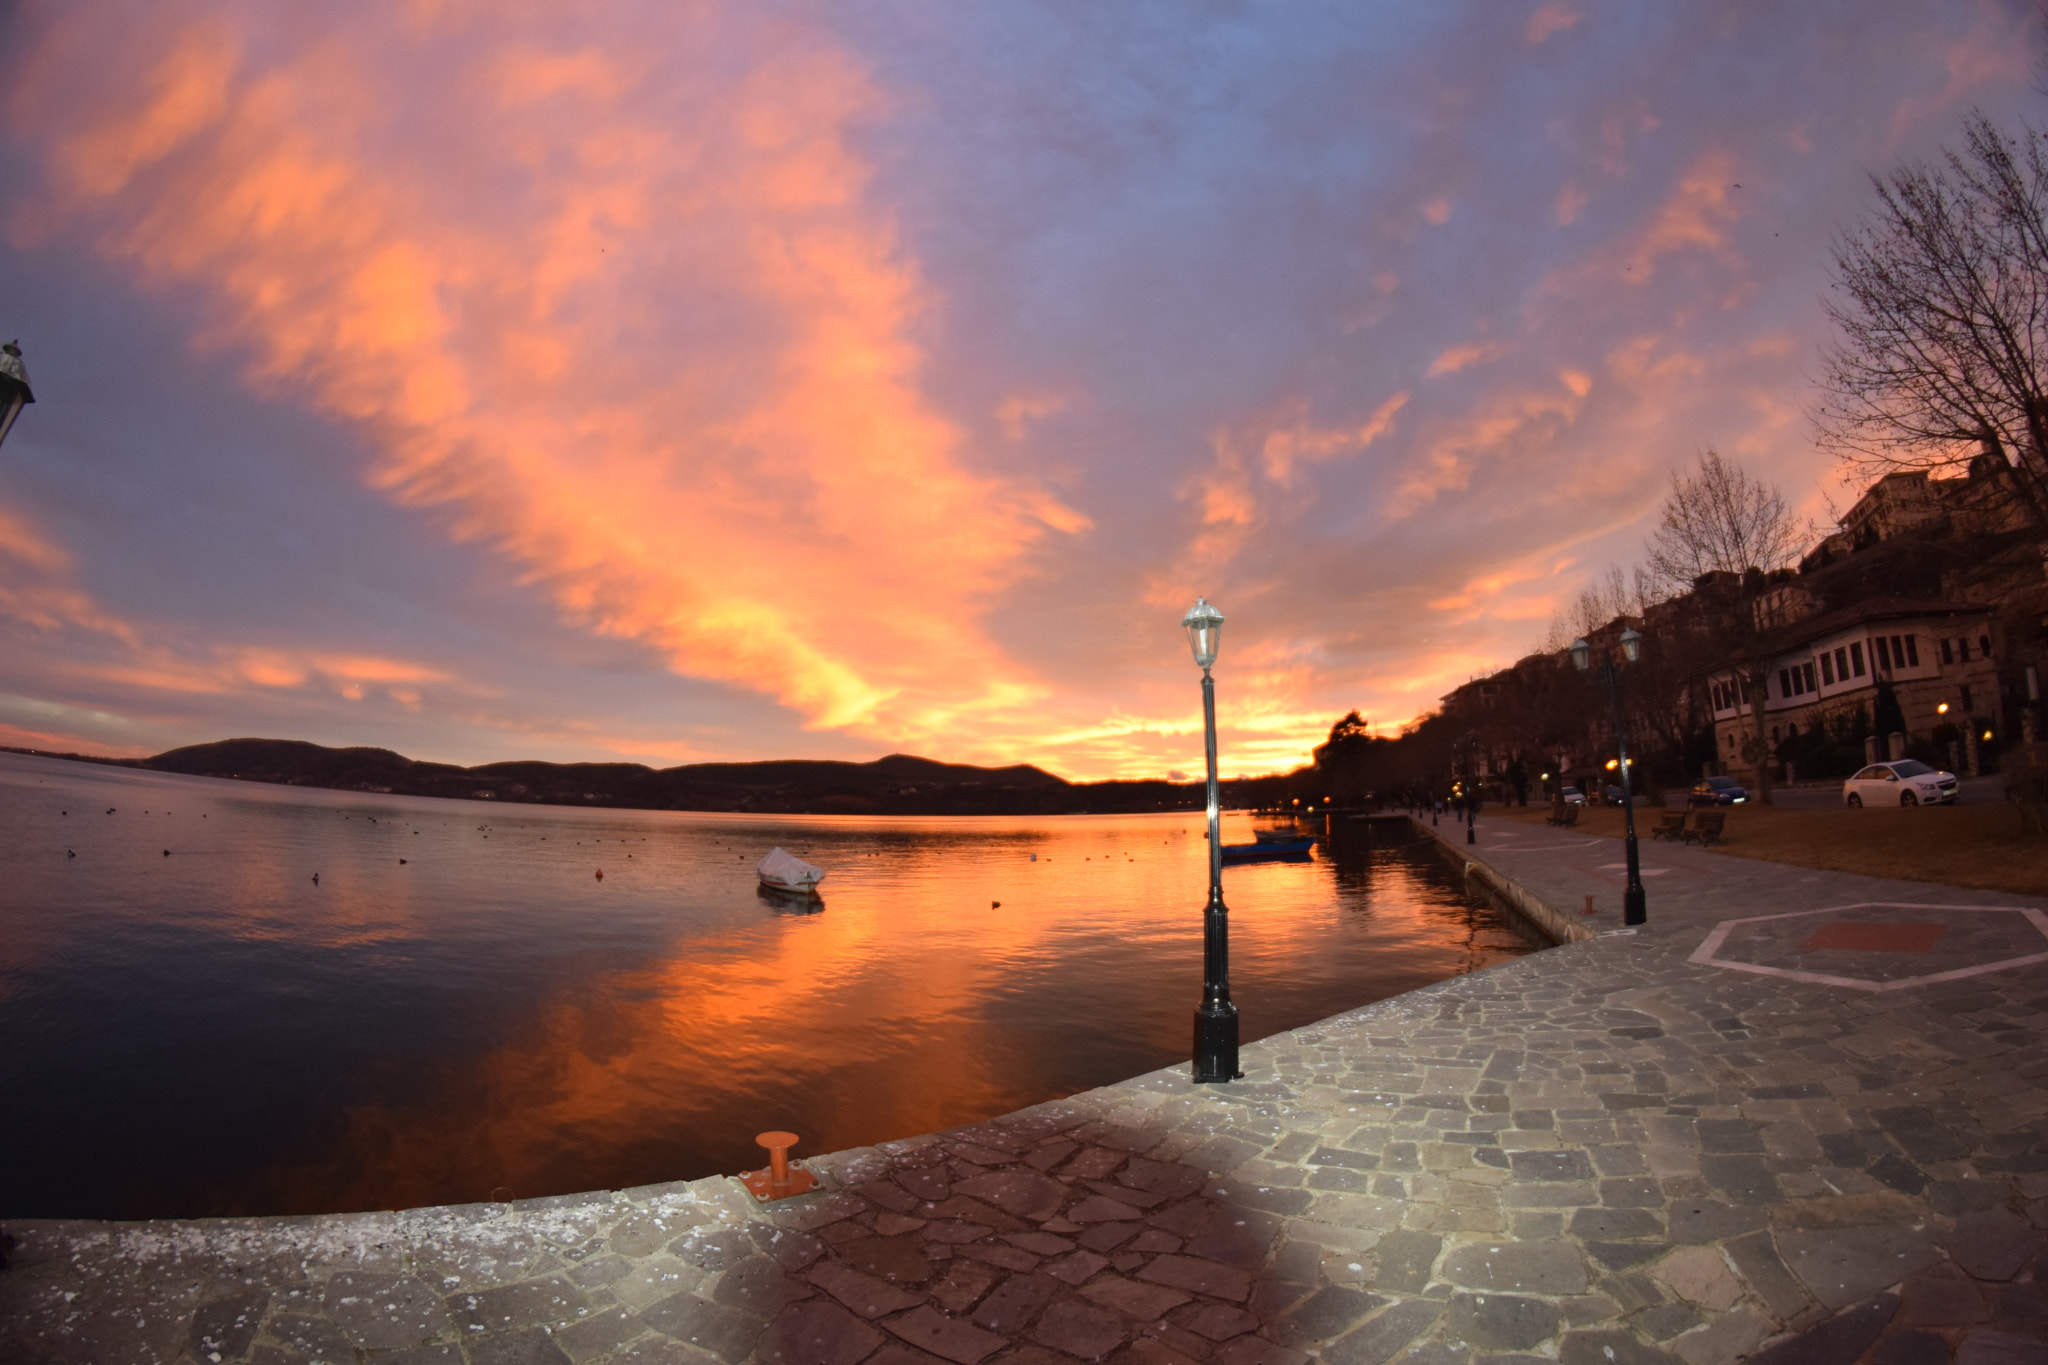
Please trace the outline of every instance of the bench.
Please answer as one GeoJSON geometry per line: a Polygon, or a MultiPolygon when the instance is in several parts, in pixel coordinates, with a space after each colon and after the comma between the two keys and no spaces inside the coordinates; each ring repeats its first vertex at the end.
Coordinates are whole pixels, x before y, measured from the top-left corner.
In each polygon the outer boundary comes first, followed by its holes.
{"type": "Polygon", "coordinates": [[[1574,804],[1567,804],[1547,818],[1546,823],[1566,828],[1570,828],[1575,825],[1579,815],[1581,807],[1574,804]]]}
{"type": "Polygon", "coordinates": [[[1721,812],[1703,812],[1698,816],[1696,828],[1679,832],[1681,840],[1688,843],[1697,842],[1704,847],[1714,845],[1721,837],[1727,816],[1721,812]]]}
{"type": "Polygon", "coordinates": [[[1688,811],[1667,811],[1662,817],[1660,823],[1651,831],[1653,839],[1681,839],[1687,831],[1688,811]]]}

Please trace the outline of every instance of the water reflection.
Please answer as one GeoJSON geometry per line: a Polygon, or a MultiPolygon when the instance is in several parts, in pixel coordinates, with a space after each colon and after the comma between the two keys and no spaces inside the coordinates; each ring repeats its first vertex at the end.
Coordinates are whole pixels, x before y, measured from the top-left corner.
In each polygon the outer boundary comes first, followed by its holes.
{"type": "Polygon", "coordinates": [[[773,887],[761,883],[757,888],[757,896],[765,902],[772,913],[801,915],[822,913],[825,907],[822,893],[815,891],[800,891],[773,887]]]}
{"type": "MultiPolygon", "coordinates": [[[[532,808],[257,787],[0,755],[0,817],[22,836],[0,851],[12,924],[0,947],[0,1023],[11,1038],[0,1081],[33,1118],[0,1180],[0,1214],[122,1217],[389,1207],[625,1185],[740,1169],[758,1159],[753,1133],[790,1127],[812,1152],[934,1130],[1180,1060],[1198,991],[1207,848],[1191,815],[1046,820],[774,818],[532,808]],[[830,871],[828,898],[793,904],[759,886],[752,866],[776,843],[830,871]]],[[[1225,870],[1233,921],[1233,985],[1248,1040],[1525,952],[1529,945],[1433,859],[1340,821],[1307,862],[1259,862],[1225,870]]]]}

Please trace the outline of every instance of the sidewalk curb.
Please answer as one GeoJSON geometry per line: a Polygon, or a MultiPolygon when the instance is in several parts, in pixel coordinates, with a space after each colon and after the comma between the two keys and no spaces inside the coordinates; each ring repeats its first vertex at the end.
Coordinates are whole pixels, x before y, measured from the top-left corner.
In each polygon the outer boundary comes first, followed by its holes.
{"type": "Polygon", "coordinates": [[[1462,864],[1465,876],[1478,881],[1558,945],[1591,940],[1599,935],[1595,927],[1553,905],[1486,862],[1465,845],[1453,842],[1439,830],[1410,815],[1408,820],[1415,829],[1433,841],[1439,854],[1454,864],[1462,864]]]}

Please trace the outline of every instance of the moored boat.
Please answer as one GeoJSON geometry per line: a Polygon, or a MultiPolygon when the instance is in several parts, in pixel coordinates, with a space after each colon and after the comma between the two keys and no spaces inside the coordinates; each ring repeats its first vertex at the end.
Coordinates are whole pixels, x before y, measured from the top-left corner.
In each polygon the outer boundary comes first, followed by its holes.
{"type": "Polygon", "coordinates": [[[1261,836],[1255,843],[1247,844],[1223,845],[1220,850],[1222,859],[1226,862],[1289,858],[1297,859],[1306,858],[1315,843],[1313,836],[1295,835],[1285,839],[1271,839],[1261,836]]]}
{"type": "Polygon", "coordinates": [[[757,868],[757,875],[763,886],[776,891],[800,894],[815,894],[819,883],[826,875],[825,871],[788,853],[778,846],[762,859],[757,868]]]}

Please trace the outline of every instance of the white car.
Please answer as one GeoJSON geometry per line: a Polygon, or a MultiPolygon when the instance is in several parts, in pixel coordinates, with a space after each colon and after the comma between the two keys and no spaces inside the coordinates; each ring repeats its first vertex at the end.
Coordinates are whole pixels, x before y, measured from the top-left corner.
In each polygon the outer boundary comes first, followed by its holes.
{"type": "Polygon", "coordinates": [[[1846,806],[1907,806],[1953,803],[1957,800],[1958,784],[1954,774],[1933,769],[1915,760],[1903,759],[1875,764],[1862,769],[1844,783],[1843,798],[1846,806]]]}

